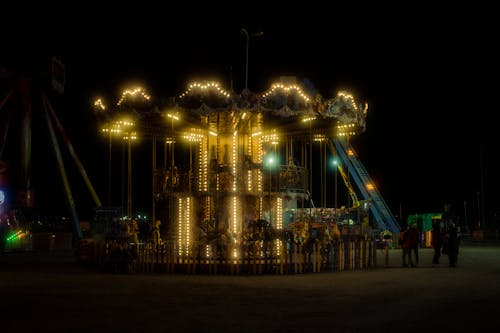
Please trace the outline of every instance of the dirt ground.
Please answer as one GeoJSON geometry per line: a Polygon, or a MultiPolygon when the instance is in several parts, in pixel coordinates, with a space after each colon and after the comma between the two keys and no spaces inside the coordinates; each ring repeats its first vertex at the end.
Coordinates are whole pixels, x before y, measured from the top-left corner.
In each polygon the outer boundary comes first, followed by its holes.
{"type": "Polygon", "coordinates": [[[500,246],[461,246],[457,268],[447,266],[447,257],[443,257],[439,267],[431,267],[432,249],[420,249],[420,265],[416,268],[401,268],[401,250],[390,250],[389,265],[386,267],[382,249],[377,252],[377,267],[363,270],[346,270],[341,272],[292,275],[231,276],[148,274],[116,274],[104,273],[77,265],[71,256],[59,254],[7,254],[0,258],[0,326],[2,332],[316,332],[475,332],[490,331],[500,326],[500,246]]]}

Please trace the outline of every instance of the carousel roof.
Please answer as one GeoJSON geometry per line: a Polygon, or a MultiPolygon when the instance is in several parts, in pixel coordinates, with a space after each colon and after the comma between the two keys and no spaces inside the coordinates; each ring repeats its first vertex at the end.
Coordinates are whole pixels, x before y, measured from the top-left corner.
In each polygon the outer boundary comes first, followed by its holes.
{"type": "Polygon", "coordinates": [[[342,135],[346,134],[353,135],[363,132],[366,127],[367,103],[358,103],[350,93],[340,91],[334,98],[325,98],[317,93],[312,97],[306,86],[288,78],[272,85],[268,90],[258,93],[245,89],[240,94],[226,89],[219,83],[214,81],[192,82],[187,87],[180,95],[166,99],[154,105],[150,95],[142,88],[129,89],[125,91],[113,110],[109,112],[100,98],[94,104],[96,110],[105,115],[106,122],[116,122],[117,117],[129,117],[146,132],[151,132],[151,128],[165,127],[165,117],[181,117],[186,126],[200,126],[200,117],[222,112],[260,114],[264,123],[271,125],[282,132],[293,135],[307,128],[309,132],[320,133],[335,127],[337,134],[342,135]]]}

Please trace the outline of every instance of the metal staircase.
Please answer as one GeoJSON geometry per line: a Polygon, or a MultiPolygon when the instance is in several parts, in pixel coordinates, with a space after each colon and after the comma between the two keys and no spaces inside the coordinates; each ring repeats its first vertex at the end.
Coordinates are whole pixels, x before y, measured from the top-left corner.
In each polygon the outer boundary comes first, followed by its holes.
{"type": "Polygon", "coordinates": [[[400,231],[400,228],[386,203],[377,189],[374,185],[366,170],[361,162],[357,157],[352,146],[350,145],[345,137],[333,138],[329,143],[330,148],[334,154],[338,155],[342,163],[348,171],[349,177],[353,179],[356,186],[363,199],[370,202],[370,210],[375,220],[378,229],[385,230],[389,230],[394,233],[400,231]]]}

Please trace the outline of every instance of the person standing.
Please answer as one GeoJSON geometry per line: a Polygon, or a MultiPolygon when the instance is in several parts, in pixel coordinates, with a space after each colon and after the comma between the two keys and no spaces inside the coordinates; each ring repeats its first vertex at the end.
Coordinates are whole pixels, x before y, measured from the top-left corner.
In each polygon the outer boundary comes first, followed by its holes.
{"type": "Polygon", "coordinates": [[[431,246],[433,247],[434,253],[432,263],[434,265],[439,265],[439,261],[441,254],[441,249],[443,245],[443,233],[441,229],[440,222],[435,221],[432,228],[431,235],[431,246]]]}
{"type": "Polygon", "coordinates": [[[449,267],[456,267],[458,258],[459,246],[459,241],[458,232],[457,228],[454,223],[451,223],[448,227],[448,229],[445,235],[446,250],[449,260],[449,267]]]}
{"type": "Polygon", "coordinates": [[[382,241],[384,245],[383,247],[385,256],[385,266],[387,267],[389,264],[389,248],[393,247],[392,246],[392,234],[389,230],[385,229],[381,234],[382,241]]]}
{"type": "Polygon", "coordinates": [[[411,266],[411,267],[415,267],[418,265],[419,261],[419,252],[420,234],[416,227],[416,226],[413,222],[409,227],[407,231],[408,252],[409,262],[411,266]],[[413,262],[412,254],[412,252],[415,257],[415,259],[413,262]]]}
{"type": "Polygon", "coordinates": [[[398,238],[399,244],[402,250],[402,266],[405,267],[409,267],[408,265],[408,261],[411,266],[413,266],[413,263],[411,257],[411,250],[409,245],[410,245],[408,238],[408,229],[409,228],[405,227],[400,231],[398,238]]]}

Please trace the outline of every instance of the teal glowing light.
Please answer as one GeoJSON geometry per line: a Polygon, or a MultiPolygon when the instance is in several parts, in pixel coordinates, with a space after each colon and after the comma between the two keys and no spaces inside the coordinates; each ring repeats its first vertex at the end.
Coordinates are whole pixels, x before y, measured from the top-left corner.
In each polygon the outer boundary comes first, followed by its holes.
{"type": "Polygon", "coordinates": [[[278,160],[274,153],[267,153],[264,159],[264,163],[267,169],[274,169],[274,168],[278,162],[278,160]]]}

